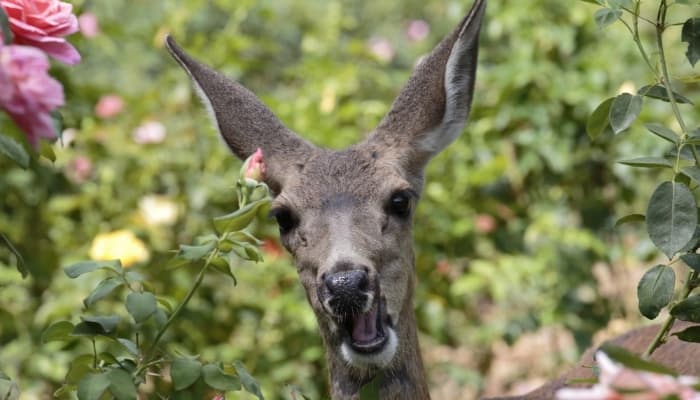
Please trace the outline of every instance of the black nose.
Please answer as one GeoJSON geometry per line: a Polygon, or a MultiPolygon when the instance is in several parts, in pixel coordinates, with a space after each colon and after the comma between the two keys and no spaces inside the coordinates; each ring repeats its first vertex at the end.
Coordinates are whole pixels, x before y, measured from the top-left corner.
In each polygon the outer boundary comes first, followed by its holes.
{"type": "Polygon", "coordinates": [[[354,269],[354,270],[343,271],[326,276],[324,280],[330,299],[330,305],[334,308],[336,312],[343,314],[355,314],[361,311],[367,300],[367,296],[366,292],[369,286],[369,278],[367,272],[363,270],[354,269]]]}

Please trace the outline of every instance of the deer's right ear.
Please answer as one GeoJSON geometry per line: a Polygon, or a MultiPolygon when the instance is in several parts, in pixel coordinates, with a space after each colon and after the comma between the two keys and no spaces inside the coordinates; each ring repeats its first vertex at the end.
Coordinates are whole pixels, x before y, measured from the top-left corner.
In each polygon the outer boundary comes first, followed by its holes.
{"type": "Polygon", "coordinates": [[[189,75],[199,96],[207,109],[215,125],[233,153],[241,159],[245,159],[255,152],[257,148],[261,148],[265,158],[266,168],[266,182],[275,190],[279,190],[290,173],[298,169],[289,167],[307,158],[315,147],[284,126],[274,114],[254,94],[238,83],[189,56],[169,35],[166,39],[166,46],[170,53],[189,75]]]}

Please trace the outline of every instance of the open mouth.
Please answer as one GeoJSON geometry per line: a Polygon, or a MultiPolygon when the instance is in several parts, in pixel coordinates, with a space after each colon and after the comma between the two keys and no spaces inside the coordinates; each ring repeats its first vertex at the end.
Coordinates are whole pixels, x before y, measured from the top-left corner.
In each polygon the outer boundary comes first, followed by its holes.
{"type": "Polygon", "coordinates": [[[387,316],[384,303],[378,294],[374,297],[374,301],[369,311],[349,316],[341,324],[346,330],[348,342],[353,350],[360,353],[375,353],[381,351],[388,341],[387,331],[386,327],[390,323],[387,316]]]}

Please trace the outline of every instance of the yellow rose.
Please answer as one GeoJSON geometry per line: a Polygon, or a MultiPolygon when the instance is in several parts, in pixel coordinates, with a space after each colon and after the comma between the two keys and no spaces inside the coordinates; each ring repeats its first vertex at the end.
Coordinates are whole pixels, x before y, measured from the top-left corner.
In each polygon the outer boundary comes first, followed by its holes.
{"type": "Polygon", "coordinates": [[[90,258],[98,261],[119,259],[125,268],[129,267],[136,263],[147,261],[150,256],[145,244],[129,230],[119,230],[111,232],[98,234],[93,240],[90,251],[90,258]]]}

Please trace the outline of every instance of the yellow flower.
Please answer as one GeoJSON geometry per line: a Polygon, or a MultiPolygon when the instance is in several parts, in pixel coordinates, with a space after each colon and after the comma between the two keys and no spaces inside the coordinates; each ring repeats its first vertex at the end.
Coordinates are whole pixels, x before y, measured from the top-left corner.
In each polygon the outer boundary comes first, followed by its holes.
{"type": "Polygon", "coordinates": [[[111,232],[98,234],[93,240],[90,251],[90,258],[98,261],[119,259],[124,267],[129,267],[136,263],[147,261],[150,256],[145,244],[129,230],[119,230],[111,232]]]}

